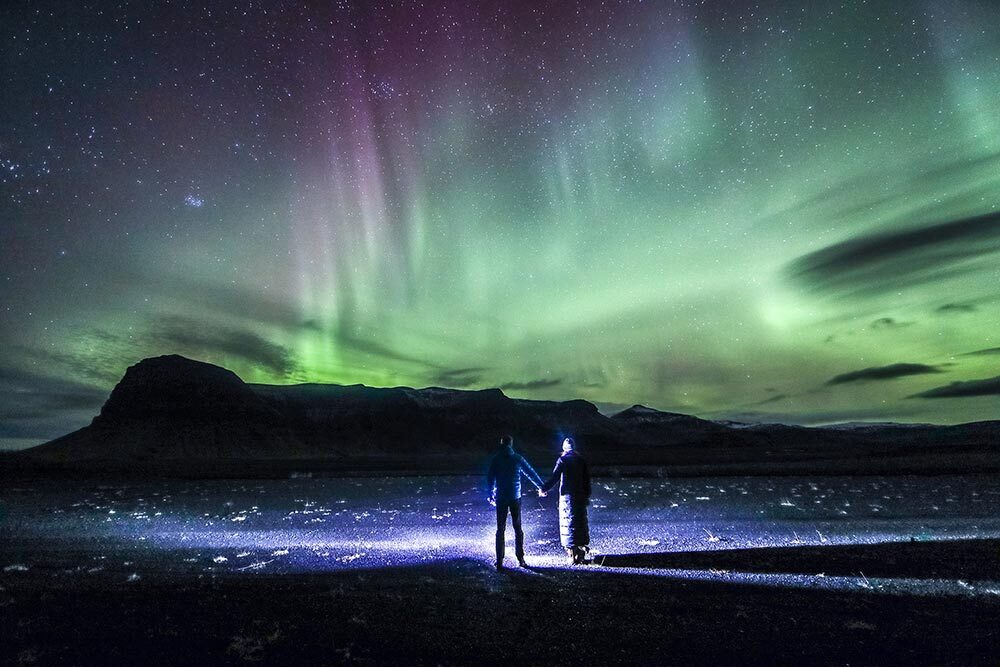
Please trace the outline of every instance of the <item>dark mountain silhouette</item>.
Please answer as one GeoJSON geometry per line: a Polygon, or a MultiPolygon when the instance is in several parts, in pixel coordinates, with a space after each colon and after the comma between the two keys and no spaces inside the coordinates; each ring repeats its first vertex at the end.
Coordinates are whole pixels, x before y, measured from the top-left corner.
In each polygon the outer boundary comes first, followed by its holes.
{"type": "Polygon", "coordinates": [[[90,426],[5,459],[12,467],[60,467],[73,469],[156,471],[187,474],[284,474],[291,470],[394,469],[416,471],[459,471],[477,467],[503,433],[513,433],[518,447],[541,467],[553,461],[562,436],[572,434],[595,466],[614,467],[620,472],[658,468],[667,474],[948,472],[1000,470],[1000,421],[982,422],[952,426],[879,424],[848,424],[825,428],[715,422],[636,405],[612,416],[602,415],[593,404],[580,400],[560,402],[511,399],[498,389],[467,391],[432,387],[424,389],[308,384],[285,386],[247,384],[224,368],[174,355],[146,359],[130,367],[90,426]]]}

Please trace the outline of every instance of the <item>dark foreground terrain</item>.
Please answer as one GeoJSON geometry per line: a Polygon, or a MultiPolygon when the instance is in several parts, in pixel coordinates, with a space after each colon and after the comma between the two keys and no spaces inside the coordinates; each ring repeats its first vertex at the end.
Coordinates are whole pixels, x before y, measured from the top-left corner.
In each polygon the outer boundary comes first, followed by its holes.
{"type": "Polygon", "coordinates": [[[398,478],[148,482],[143,484],[21,482],[3,487],[0,532],[0,656],[6,664],[340,664],[344,663],[499,664],[693,663],[706,664],[995,664],[1000,650],[1000,493],[995,478],[760,478],[597,480],[591,512],[596,564],[572,569],[561,565],[552,499],[524,499],[530,570],[491,568],[492,518],[473,477],[398,478]]]}

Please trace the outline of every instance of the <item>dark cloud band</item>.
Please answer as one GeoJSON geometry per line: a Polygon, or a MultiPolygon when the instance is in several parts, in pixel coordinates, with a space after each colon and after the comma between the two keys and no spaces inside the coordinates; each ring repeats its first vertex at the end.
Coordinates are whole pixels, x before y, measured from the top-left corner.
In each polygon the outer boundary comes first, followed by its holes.
{"type": "Polygon", "coordinates": [[[216,354],[233,355],[282,375],[287,375],[294,371],[296,366],[292,354],[287,348],[273,343],[247,330],[211,326],[183,318],[162,318],[155,328],[152,337],[168,349],[187,353],[204,354],[212,357],[216,354]]]}
{"type": "Polygon", "coordinates": [[[910,396],[910,398],[920,398],[929,399],[975,397],[1000,395],[1000,376],[992,378],[960,382],[954,382],[948,385],[936,388],[910,396]]]}
{"type": "Polygon", "coordinates": [[[994,347],[968,352],[962,356],[986,356],[991,355],[1000,354],[1000,347],[994,347]]]}
{"type": "Polygon", "coordinates": [[[499,389],[506,390],[532,390],[553,387],[562,384],[562,379],[539,379],[525,382],[512,382],[501,385],[499,389]]]}
{"type": "Polygon", "coordinates": [[[840,292],[846,295],[874,294],[960,275],[966,270],[958,264],[1000,250],[1000,211],[989,214],[894,232],[853,238],[797,258],[787,268],[787,274],[795,281],[817,291],[840,292]]]}
{"type": "Polygon", "coordinates": [[[449,369],[443,370],[435,374],[431,379],[432,384],[453,388],[463,388],[471,386],[481,381],[482,374],[489,369],[481,367],[471,367],[469,368],[449,369]]]}
{"type": "Polygon", "coordinates": [[[825,384],[830,386],[855,382],[872,381],[885,381],[907,376],[936,373],[943,372],[936,367],[923,364],[909,363],[898,363],[879,367],[871,367],[838,375],[828,380],[825,384]]]}

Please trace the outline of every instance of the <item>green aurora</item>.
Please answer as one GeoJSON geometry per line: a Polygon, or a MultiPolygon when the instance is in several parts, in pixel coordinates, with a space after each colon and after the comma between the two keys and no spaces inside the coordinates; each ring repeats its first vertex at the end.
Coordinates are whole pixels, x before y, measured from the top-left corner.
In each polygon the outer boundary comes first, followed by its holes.
{"type": "Polygon", "coordinates": [[[376,5],[199,10],[134,8],[119,16],[48,16],[34,7],[1,9],[4,96],[16,100],[0,113],[0,220],[4,323],[0,336],[0,445],[11,448],[33,444],[86,424],[126,367],[147,356],[176,352],[228,367],[250,382],[503,388],[508,395],[544,399],[585,398],[608,410],[635,403],[712,418],[805,423],[864,420],[956,422],[998,418],[1000,355],[1000,5],[971,2],[754,3],[556,3],[376,5]]]}

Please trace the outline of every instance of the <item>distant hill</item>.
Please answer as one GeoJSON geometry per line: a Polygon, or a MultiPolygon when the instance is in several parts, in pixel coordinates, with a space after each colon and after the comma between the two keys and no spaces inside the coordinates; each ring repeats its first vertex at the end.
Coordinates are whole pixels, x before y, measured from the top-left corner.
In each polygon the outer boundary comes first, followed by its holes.
{"type": "Polygon", "coordinates": [[[519,448],[541,469],[553,463],[562,436],[572,435],[593,465],[623,472],[638,471],[671,474],[848,473],[1000,471],[1000,421],[980,422],[955,426],[879,424],[851,424],[825,428],[716,422],[636,405],[612,416],[602,415],[593,404],[580,400],[560,402],[511,399],[498,389],[474,391],[307,384],[284,386],[247,384],[228,369],[174,355],[146,359],[129,368],[91,424],[61,438],[0,460],[7,469],[51,469],[174,474],[286,474],[290,471],[400,470],[405,471],[474,471],[489,454],[502,433],[512,433],[519,448]]]}

